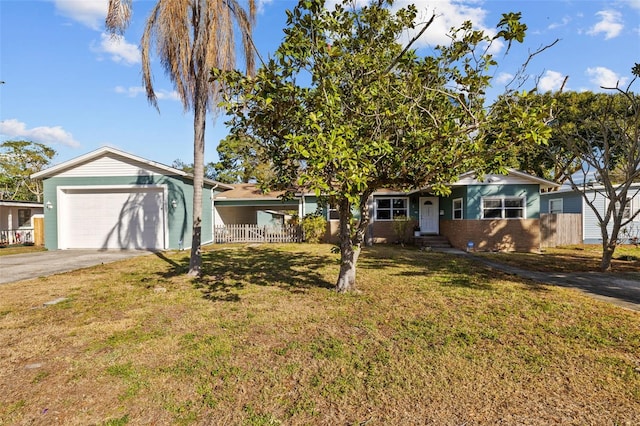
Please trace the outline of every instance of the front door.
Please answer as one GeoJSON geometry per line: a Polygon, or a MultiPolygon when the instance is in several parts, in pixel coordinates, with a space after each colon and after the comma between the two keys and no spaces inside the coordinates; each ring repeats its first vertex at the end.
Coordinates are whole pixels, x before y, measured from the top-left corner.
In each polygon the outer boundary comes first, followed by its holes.
{"type": "Polygon", "coordinates": [[[420,205],[419,215],[420,229],[421,233],[432,234],[439,234],[439,201],[438,197],[420,197],[419,201],[420,205]]]}

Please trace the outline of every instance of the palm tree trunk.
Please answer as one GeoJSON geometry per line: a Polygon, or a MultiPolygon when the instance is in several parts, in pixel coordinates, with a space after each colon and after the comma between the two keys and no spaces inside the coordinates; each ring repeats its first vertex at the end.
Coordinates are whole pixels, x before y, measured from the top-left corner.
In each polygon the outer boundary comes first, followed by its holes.
{"type": "MultiPolygon", "coordinates": [[[[189,270],[188,274],[192,276],[200,276],[202,271],[201,243],[202,239],[202,198],[204,179],[204,157],[207,98],[207,92],[206,87],[197,87],[195,93],[203,95],[194,100],[194,162],[193,195],[193,218],[192,241],[189,270]]],[[[196,83],[197,86],[202,84],[199,79],[196,83]]]]}

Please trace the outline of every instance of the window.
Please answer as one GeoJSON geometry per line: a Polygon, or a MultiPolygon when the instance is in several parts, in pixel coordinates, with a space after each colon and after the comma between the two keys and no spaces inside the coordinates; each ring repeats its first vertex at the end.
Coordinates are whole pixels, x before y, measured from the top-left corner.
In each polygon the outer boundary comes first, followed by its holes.
{"type": "Polygon", "coordinates": [[[332,203],[328,203],[330,204],[327,204],[327,219],[331,221],[335,220],[339,220],[339,212],[336,205],[332,203]]]}
{"type": "Polygon", "coordinates": [[[453,200],[453,219],[463,219],[463,202],[462,198],[458,198],[453,200]]]}
{"type": "Polygon", "coordinates": [[[633,200],[629,199],[628,200],[622,215],[623,219],[627,219],[631,218],[632,206],[632,201],[633,200]]]}
{"type": "Polygon", "coordinates": [[[563,199],[552,199],[550,200],[549,201],[549,213],[552,214],[559,214],[563,213],[563,199]]]}
{"type": "Polygon", "coordinates": [[[29,209],[18,209],[18,227],[21,227],[26,225],[30,225],[31,214],[31,210],[29,209]]]}
{"type": "MultiPolygon", "coordinates": [[[[632,207],[632,200],[631,198],[627,198],[627,203],[626,201],[625,207],[622,213],[622,218],[624,219],[628,219],[631,217],[632,207]]],[[[620,203],[616,201],[616,210],[620,210],[620,203]]]]}
{"type": "Polygon", "coordinates": [[[503,218],[508,219],[516,219],[525,217],[525,198],[516,197],[511,198],[482,198],[482,217],[485,219],[499,219],[503,218]]]}
{"type": "Polygon", "coordinates": [[[375,220],[392,220],[400,216],[409,217],[408,208],[408,198],[378,198],[375,202],[375,220]]]}

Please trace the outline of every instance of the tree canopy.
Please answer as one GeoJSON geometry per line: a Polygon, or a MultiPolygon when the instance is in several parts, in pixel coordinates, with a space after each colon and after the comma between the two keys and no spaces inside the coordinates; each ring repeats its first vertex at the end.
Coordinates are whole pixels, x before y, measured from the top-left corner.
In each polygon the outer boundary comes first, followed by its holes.
{"type": "MultiPolygon", "coordinates": [[[[581,193],[585,202],[593,212],[600,226],[603,252],[600,268],[605,271],[609,269],[617,245],[620,232],[640,214],[640,210],[632,211],[632,199],[640,192],[640,188],[631,186],[640,180],[640,95],[631,91],[632,86],[640,76],[638,64],[634,68],[634,78],[628,86],[623,88],[617,86],[606,93],[592,94],[573,94],[583,100],[571,121],[563,121],[559,114],[556,133],[557,145],[567,154],[554,157],[552,152],[548,151],[549,157],[556,163],[556,168],[564,170],[571,187],[581,193]],[[569,172],[577,167],[575,174],[569,172]],[[604,208],[601,199],[605,199],[604,208]]],[[[565,107],[558,102],[557,110],[561,111],[565,107]]],[[[557,100],[562,100],[565,96],[559,96],[557,100]]],[[[570,111],[576,106],[569,105],[570,111]]]]}
{"type": "Polygon", "coordinates": [[[451,44],[433,48],[428,56],[422,56],[411,46],[436,17],[423,24],[416,24],[417,10],[413,4],[394,12],[388,8],[392,1],[378,1],[361,8],[350,7],[348,1],[327,11],[322,0],[302,0],[288,15],[284,40],[273,57],[251,79],[236,73],[225,73],[215,69],[212,78],[225,84],[226,106],[233,132],[254,137],[271,160],[276,175],[270,184],[281,189],[304,188],[328,198],[339,210],[341,267],[336,287],[340,292],[355,289],[355,266],[369,219],[368,198],[376,190],[383,187],[403,189],[428,187],[433,193],[448,193],[449,184],[465,171],[504,171],[504,165],[496,160],[497,154],[521,142],[543,141],[549,131],[542,121],[543,111],[519,108],[517,104],[507,112],[513,119],[512,132],[496,132],[487,125],[494,119],[485,104],[485,91],[490,81],[491,71],[497,63],[489,52],[495,41],[522,41],[526,29],[518,13],[506,13],[498,24],[495,37],[474,29],[469,21],[450,32],[451,44]],[[400,44],[408,30],[417,33],[415,37],[400,44]]]}
{"type": "Polygon", "coordinates": [[[21,140],[22,141],[6,141],[0,144],[0,199],[41,202],[43,193],[42,180],[31,180],[31,175],[44,169],[56,155],[56,150],[41,143],[21,140]]]}

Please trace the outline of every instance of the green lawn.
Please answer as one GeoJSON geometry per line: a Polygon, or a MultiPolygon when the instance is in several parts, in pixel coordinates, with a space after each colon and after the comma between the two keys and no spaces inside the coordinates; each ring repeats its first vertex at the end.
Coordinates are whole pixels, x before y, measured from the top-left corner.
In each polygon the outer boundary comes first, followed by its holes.
{"type": "Polygon", "coordinates": [[[218,246],[204,254],[205,277],[194,281],[182,274],[188,269],[187,252],[176,252],[142,257],[56,276],[0,286],[0,424],[235,424],[239,425],[308,424],[435,424],[439,425],[514,424],[640,424],[640,314],[592,299],[571,289],[544,286],[504,276],[458,257],[391,246],[377,246],[363,250],[358,273],[359,294],[340,295],[331,291],[339,267],[330,245],[256,245],[252,246],[218,246]],[[46,308],[43,303],[63,297],[68,299],[46,308]]]}
{"type": "Polygon", "coordinates": [[[44,247],[40,246],[18,245],[12,245],[10,246],[0,246],[0,256],[10,255],[17,254],[24,254],[42,251],[47,251],[44,247]]]}

